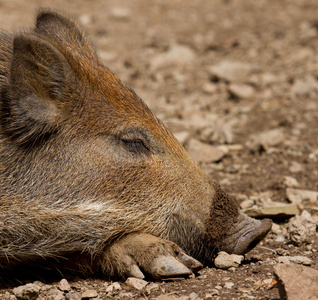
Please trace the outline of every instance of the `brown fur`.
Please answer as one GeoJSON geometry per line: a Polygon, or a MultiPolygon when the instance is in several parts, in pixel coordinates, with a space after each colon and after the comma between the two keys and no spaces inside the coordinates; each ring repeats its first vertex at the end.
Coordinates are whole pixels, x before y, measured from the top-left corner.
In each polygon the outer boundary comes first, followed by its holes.
{"type": "MultiPolygon", "coordinates": [[[[35,30],[10,36],[0,34],[0,81],[1,103],[0,154],[0,266],[4,269],[43,261],[64,261],[64,267],[87,273],[102,270],[105,274],[125,276],[125,265],[122,251],[128,247],[129,253],[142,267],[159,254],[177,252],[175,242],[189,254],[203,261],[210,260],[216,247],[220,247],[220,240],[228,234],[228,230],[234,224],[238,214],[238,206],[196,166],[183,148],[167,129],[150,111],[141,99],[102,64],[92,43],[74,21],[56,12],[46,11],[39,13],[35,30]]],[[[55,267],[64,268],[57,262],[55,267]]]]}

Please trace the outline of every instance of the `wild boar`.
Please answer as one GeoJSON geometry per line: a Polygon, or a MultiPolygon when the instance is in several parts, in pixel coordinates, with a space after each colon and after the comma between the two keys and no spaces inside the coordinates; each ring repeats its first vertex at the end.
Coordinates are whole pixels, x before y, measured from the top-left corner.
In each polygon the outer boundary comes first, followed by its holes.
{"type": "Polygon", "coordinates": [[[101,272],[106,276],[126,277],[133,276],[143,278],[145,274],[157,279],[168,277],[189,275],[211,261],[216,252],[222,250],[232,253],[242,254],[250,250],[267,234],[271,227],[270,220],[255,220],[239,212],[238,205],[192,161],[185,150],[167,128],[152,113],[142,100],[102,63],[93,44],[74,20],[58,12],[47,10],[38,13],[35,29],[12,35],[2,32],[0,36],[0,171],[0,268],[4,271],[31,265],[68,270],[86,274],[101,272]]]}

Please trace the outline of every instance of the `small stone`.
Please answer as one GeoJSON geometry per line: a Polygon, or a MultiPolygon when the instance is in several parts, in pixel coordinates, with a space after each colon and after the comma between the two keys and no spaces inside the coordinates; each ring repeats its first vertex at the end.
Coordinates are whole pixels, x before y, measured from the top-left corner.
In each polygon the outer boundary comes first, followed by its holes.
{"type": "Polygon", "coordinates": [[[255,67],[250,64],[236,61],[235,61],[224,60],[219,63],[208,68],[208,70],[213,80],[214,78],[224,80],[230,82],[242,82],[246,81],[248,77],[255,68],[255,67]]]}
{"type": "Polygon", "coordinates": [[[260,146],[261,146],[266,149],[270,147],[278,146],[280,144],[285,140],[285,135],[283,131],[283,129],[279,128],[252,135],[250,139],[247,141],[246,145],[253,150],[258,150],[260,146]]]}
{"type": "Polygon", "coordinates": [[[45,297],[45,300],[65,300],[64,293],[60,290],[54,287],[55,288],[51,288],[47,293],[45,297]]]}
{"type": "Polygon", "coordinates": [[[194,52],[191,48],[181,45],[176,44],[171,46],[167,52],[160,53],[155,55],[152,59],[150,65],[151,70],[153,71],[167,67],[178,65],[187,65],[192,64],[195,60],[196,56],[194,52]]]}
{"type": "Polygon", "coordinates": [[[288,227],[287,229],[289,234],[289,237],[292,243],[298,246],[302,244],[310,244],[312,240],[316,233],[317,229],[318,220],[318,216],[312,216],[305,210],[304,210],[301,215],[297,215],[289,220],[288,227]]]}
{"type": "Polygon", "coordinates": [[[283,182],[285,186],[290,188],[293,187],[298,187],[299,185],[298,181],[293,177],[289,176],[284,176],[283,181],[283,182]]]}
{"type": "Polygon", "coordinates": [[[189,295],[189,299],[192,300],[198,299],[200,297],[194,292],[193,292],[189,295]]]}
{"type": "Polygon", "coordinates": [[[181,131],[179,132],[174,132],[174,135],[181,144],[184,145],[187,141],[189,139],[190,135],[188,131],[181,131]]]}
{"type": "Polygon", "coordinates": [[[287,188],[286,190],[286,194],[287,198],[290,202],[295,204],[299,204],[302,202],[307,200],[312,203],[318,203],[318,193],[317,191],[305,190],[295,189],[291,188],[287,188]]]}
{"type": "Polygon", "coordinates": [[[245,209],[250,208],[255,204],[254,200],[249,199],[247,200],[246,200],[240,203],[240,205],[241,209],[245,209]]]}
{"type": "Polygon", "coordinates": [[[207,144],[201,142],[195,139],[191,139],[188,144],[187,149],[189,154],[192,158],[193,160],[203,162],[215,162],[219,161],[224,157],[225,153],[217,147],[207,144]]]}
{"type": "Polygon", "coordinates": [[[227,282],[224,284],[224,288],[231,289],[234,285],[234,283],[232,282],[227,282]]]}
{"type": "Polygon", "coordinates": [[[292,161],[290,167],[289,166],[289,171],[292,173],[298,173],[302,171],[303,171],[303,169],[302,165],[295,161],[292,161]]]}
{"type": "Polygon", "coordinates": [[[216,93],[217,91],[217,85],[209,82],[208,82],[204,84],[202,88],[202,91],[207,94],[210,94],[211,95],[216,93]]]}
{"type": "Polygon", "coordinates": [[[115,282],[111,284],[106,288],[106,292],[110,293],[121,290],[121,287],[119,283],[117,282],[115,282]]]}
{"type": "Polygon", "coordinates": [[[149,295],[152,291],[156,291],[159,290],[159,284],[152,282],[146,286],[146,291],[149,295]]]}
{"type": "Polygon", "coordinates": [[[82,25],[85,26],[89,25],[92,21],[92,16],[88,14],[84,14],[80,16],[79,20],[82,25]]]}
{"type": "Polygon", "coordinates": [[[274,266],[274,274],[278,282],[278,286],[281,299],[295,300],[304,299],[317,299],[318,291],[317,279],[318,277],[318,271],[311,268],[293,264],[278,264],[274,266]]]}
{"type": "Polygon", "coordinates": [[[64,292],[69,292],[71,289],[71,287],[66,279],[63,279],[59,282],[58,287],[59,289],[64,292]]]}
{"type": "Polygon", "coordinates": [[[111,11],[111,16],[115,19],[121,21],[126,21],[130,19],[131,15],[131,10],[129,8],[123,7],[113,7],[111,11]]]}
{"type": "Polygon", "coordinates": [[[245,84],[230,84],[229,88],[228,89],[229,93],[235,98],[240,99],[249,99],[253,97],[255,93],[254,89],[252,86],[245,84]]]}
{"type": "Polygon", "coordinates": [[[98,294],[96,290],[86,290],[86,291],[82,293],[82,299],[84,299],[97,298],[98,296],[98,294]]]}
{"type": "Polygon", "coordinates": [[[17,287],[12,290],[14,294],[18,300],[30,300],[37,299],[39,292],[41,287],[39,285],[31,283],[28,283],[28,284],[17,287]]]}
{"type": "Polygon", "coordinates": [[[308,265],[307,266],[311,265],[313,261],[310,259],[304,256],[280,256],[282,257],[278,257],[277,260],[279,263],[283,263],[287,264],[292,263],[304,265],[308,265]]]}
{"type": "Polygon", "coordinates": [[[220,251],[214,261],[214,264],[217,268],[222,269],[227,269],[231,267],[238,267],[244,259],[244,256],[241,255],[229,254],[223,251],[220,251]]]}
{"type": "Polygon", "coordinates": [[[293,98],[303,97],[306,96],[310,96],[310,94],[318,91],[318,84],[317,80],[313,77],[312,76],[308,76],[305,80],[296,80],[291,89],[291,94],[293,98]]]}
{"type": "Polygon", "coordinates": [[[276,237],[275,242],[280,242],[281,243],[285,242],[285,237],[280,235],[276,237]]]}
{"type": "Polygon", "coordinates": [[[81,300],[82,298],[82,296],[80,292],[72,291],[65,294],[65,300],[81,300]]]}
{"type": "Polygon", "coordinates": [[[125,282],[125,284],[133,288],[138,290],[142,290],[148,283],[148,282],[142,279],[131,277],[129,277],[125,282]]]}

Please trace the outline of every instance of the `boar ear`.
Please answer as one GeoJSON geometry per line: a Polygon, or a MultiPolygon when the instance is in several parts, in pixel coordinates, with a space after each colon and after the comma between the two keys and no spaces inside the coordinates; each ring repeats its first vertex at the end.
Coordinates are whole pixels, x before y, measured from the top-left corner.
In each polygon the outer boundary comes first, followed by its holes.
{"type": "Polygon", "coordinates": [[[59,117],[59,108],[63,102],[66,91],[67,76],[69,78],[70,74],[69,67],[66,60],[62,54],[49,43],[33,35],[22,34],[14,38],[13,45],[13,55],[11,69],[11,79],[2,110],[4,119],[3,124],[7,132],[13,139],[22,144],[31,142],[32,144],[36,141],[43,139],[43,137],[57,130],[57,125],[59,117]]]}
{"type": "Polygon", "coordinates": [[[82,49],[85,54],[90,53],[93,57],[98,58],[98,56],[95,47],[87,36],[76,22],[70,18],[63,15],[54,11],[40,11],[37,16],[35,32],[38,34],[50,39],[52,42],[57,43],[61,45],[69,44],[72,48],[77,50],[82,49]]]}

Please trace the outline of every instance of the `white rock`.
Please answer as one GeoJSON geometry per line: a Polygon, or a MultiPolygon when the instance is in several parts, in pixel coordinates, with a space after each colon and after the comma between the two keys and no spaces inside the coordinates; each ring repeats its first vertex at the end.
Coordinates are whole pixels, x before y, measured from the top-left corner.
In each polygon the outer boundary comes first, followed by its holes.
{"type": "Polygon", "coordinates": [[[288,176],[284,176],[283,181],[284,184],[288,187],[298,187],[299,185],[298,181],[294,177],[288,176]]]}
{"type": "Polygon", "coordinates": [[[121,286],[120,285],[118,282],[113,282],[113,283],[109,285],[106,289],[106,292],[110,293],[116,291],[121,290],[121,286]]]}
{"type": "Polygon", "coordinates": [[[316,79],[311,76],[309,76],[304,80],[296,80],[291,89],[291,93],[292,97],[297,98],[297,97],[308,96],[312,93],[318,91],[318,83],[316,79]]]}
{"type": "Polygon", "coordinates": [[[242,209],[246,209],[252,207],[255,203],[255,201],[251,199],[248,199],[240,203],[241,210],[242,209]]]}
{"type": "Polygon", "coordinates": [[[31,283],[28,283],[28,284],[20,286],[17,287],[12,290],[14,295],[15,295],[18,300],[30,300],[37,299],[39,292],[41,287],[39,285],[31,283]]]}
{"type": "Polygon", "coordinates": [[[241,255],[229,254],[223,251],[220,251],[214,261],[214,265],[218,268],[223,269],[227,269],[231,267],[238,267],[244,259],[244,256],[241,255]]]}
{"type": "Polygon", "coordinates": [[[298,264],[307,265],[307,266],[311,265],[313,261],[310,259],[304,256],[281,256],[277,258],[277,261],[280,263],[294,263],[298,264]]]}
{"type": "Polygon", "coordinates": [[[113,7],[111,11],[111,15],[114,19],[122,21],[126,21],[130,19],[131,15],[131,10],[129,8],[125,7],[113,7]]]}
{"type": "Polygon", "coordinates": [[[176,45],[178,44],[171,46],[170,48],[167,52],[156,54],[152,59],[150,63],[150,67],[152,71],[153,71],[174,65],[187,65],[191,64],[195,61],[196,57],[195,53],[191,48],[181,45],[176,45]]]}
{"type": "Polygon", "coordinates": [[[129,277],[125,282],[125,284],[133,288],[139,290],[143,290],[141,289],[145,288],[148,283],[148,282],[142,279],[131,277],[129,277]]]}
{"type": "Polygon", "coordinates": [[[234,283],[232,282],[227,282],[224,284],[224,288],[226,288],[231,289],[234,285],[234,283]]]}
{"type": "Polygon", "coordinates": [[[71,287],[66,279],[63,279],[59,282],[58,287],[59,289],[64,292],[69,292],[71,289],[71,287]]]}
{"type": "Polygon", "coordinates": [[[310,244],[313,238],[316,234],[317,227],[318,221],[318,216],[311,216],[308,212],[304,210],[301,215],[297,215],[289,220],[288,227],[287,229],[289,234],[289,237],[293,244],[297,245],[306,244],[310,244]]]}
{"type": "Polygon", "coordinates": [[[189,296],[189,300],[194,300],[199,299],[199,296],[194,292],[192,292],[189,296]]]}
{"type": "Polygon", "coordinates": [[[55,288],[51,288],[47,293],[45,299],[48,300],[65,300],[64,292],[63,292],[60,290],[54,287],[55,288]]]}
{"type": "Polygon", "coordinates": [[[210,67],[208,70],[211,75],[219,79],[222,79],[231,82],[242,82],[246,81],[248,77],[255,68],[255,67],[250,64],[236,61],[235,61],[224,60],[219,63],[215,65],[210,67]]]}
{"type": "Polygon", "coordinates": [[[308,200],[312,203],[318,203],[318,193],[317,191],[305,190],[295,189],[291,188],[287,188],[286,190],[286,194],[289,201],[295,204],[298,204],[306,200],[308,200]]]}
{"type": "Polygon", "coordinates": [[[98,296],[98,294],[96,290],[86,290],[86,291],[82,293],[82,299],[97,298],[98,296]]]}
{"type": "Polygon", "coordinates": [[[269,147],[277,146],[282,143],[285,139],[285,135],[283,129],[279,128],[275,129],[274,129],[257,134],[252,135],[250,139],[247,141],[246,145],[250,148],[256,150],[260,145],[264,147],[265,149],[269,147]]]}
{"type": "Polygon", "coordinates": [[[255,91],[253,87],[249,85],[245,84],[230,84],[228,88],[228,90],[233,97],[240,99],[249,99],[253,97],[255,93],[255,91]]]}
{"type": "Polygon", "coordinates": [[[202,88],[202,91],[207,94],[215,94],[217,91],[217,85],[213,83],[209,82],[208,82],[204,84],[202,88]]]}
{"type": "Polygon", "coordinates": [[[198,162],[214,162],[219,161],[224,157],[225,153],[221,150],[218,147],[203,143],[195,139],[191,139],[188,144],[187,149],[189,154],[192,158],[194,160],[198,162]]]}
{"type": "Polygon", "coordinates": [[[289,166],[289,171],[292,173],[298,173],[302,171],[303,169],[302,165],[295,161],[292,161],[290,167],[289,166]]]}

